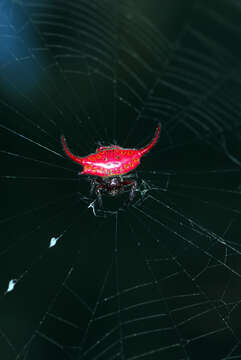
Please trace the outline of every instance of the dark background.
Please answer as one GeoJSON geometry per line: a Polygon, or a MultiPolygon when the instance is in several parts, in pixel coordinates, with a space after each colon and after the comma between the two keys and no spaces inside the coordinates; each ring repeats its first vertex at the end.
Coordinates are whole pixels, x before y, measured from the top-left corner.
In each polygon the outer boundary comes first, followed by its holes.
{"type": "Polygon", "coordinates": [[[241,32],[241,3],[235,0],[189,1],[124,0],[26,1],[0,1],[0,125],[1,157],[0,284],[0,358],[4,360],[77,359],[107,360],[162,359],[241,359],[241,315],[240,216],[241,212],[240,189],[241,32]],[[103,196],[104,210],[88,207],[95,199],[89,195],[89,179],[78,175],[80,168],[64,157],[59,137],[64,134],[72,151],[83,156],[95,151],[98,145],[117,144],[124,147],[136,148],[146,145],[151,139],[158,122],[162,123],[162,132],[158,143],[142,161],[135,174],[138,180],[138,190],[131,206],[123,211],[127,191],[116,199],[103,196]],[[56,246],[49,247],[52,238],[57,238],[56,246]]]}

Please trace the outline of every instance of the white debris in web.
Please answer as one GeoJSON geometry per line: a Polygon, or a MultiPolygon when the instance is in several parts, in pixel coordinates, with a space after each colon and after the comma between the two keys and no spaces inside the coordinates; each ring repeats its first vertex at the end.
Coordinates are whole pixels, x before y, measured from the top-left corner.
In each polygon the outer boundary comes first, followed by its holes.
{"type": "Polygon", "coordinates": [[[62,236],[63,238],[64,233],[68,230],[65,230],[62,234],[57,237],[53,236],[50,240],[49,244],[49,248],[54,247],[57,243],[62,236]]]}
{"type": "Polygon", "coordinates": [[[6,291],[5,290],[5,294],[14,290],[15,286],[18,281],[18,279],[11,279],[8,284],[8,287],[6,291]]]}
{"type": "Polygon", "coordinates": [[[59,239],[59,236],[58,238],[54,237],[52,237],[49,244],[49,248],[54,247],[59,239]]]}

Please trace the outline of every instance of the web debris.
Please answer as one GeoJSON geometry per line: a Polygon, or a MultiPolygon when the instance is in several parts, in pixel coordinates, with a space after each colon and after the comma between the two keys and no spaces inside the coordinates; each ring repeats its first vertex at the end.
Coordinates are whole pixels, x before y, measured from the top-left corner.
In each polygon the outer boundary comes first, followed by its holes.
{"type": "Polygon", "coordinates": [[[7,290],[6,289],[5,294],[14,290],[16,283],[17,285],[18,279],[11,279],[9,282],[7,290]]]}

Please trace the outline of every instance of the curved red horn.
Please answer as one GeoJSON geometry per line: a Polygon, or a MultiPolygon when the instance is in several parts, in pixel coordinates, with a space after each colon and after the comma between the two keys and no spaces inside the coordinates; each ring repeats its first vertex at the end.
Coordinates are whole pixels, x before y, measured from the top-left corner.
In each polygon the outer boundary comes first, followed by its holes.
{"type": "Polygon", "coordinates": [[[142,156],[148,152],[149,152],[151,148],[155,145],[159,137],[161,129],[161,124],[159,124],[156,130],[156,131],[155,135],[153,139],[148,145],[143,148],[140,149],[139,152],[141,156],[142,156]]]}
{"type": "Polygon", "coordinates": [[[76,156],[73,154],[72,154],[68,148],[65,137],[62,134],[61,139],[61,140],[63,147],[63,148],[66,154],[70,159],[79,164],[82,164],[83,160],[83,158],[76,156]]]}

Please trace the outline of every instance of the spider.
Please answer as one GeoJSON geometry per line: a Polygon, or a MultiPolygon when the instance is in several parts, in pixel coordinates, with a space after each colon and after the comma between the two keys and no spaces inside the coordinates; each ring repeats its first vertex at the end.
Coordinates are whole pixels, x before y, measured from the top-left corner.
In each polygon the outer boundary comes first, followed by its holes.
{"type": "Polygon", "coordinates": [[[100,209],[103,207],[102,196],[102,192],[114,197],[120,194],[124,189],[128,187],[130,188],[129,199],[130,203],[134,199],[135,191],[137,187],[137,181],[133,178],[129,177],[127,174],[134,170],[139,165],[141,157],[148,152],[154,146],[158,139],[162,125],[158,124],[154,138],[148,145],[140,149],[127,149],[116,145],[104,146],[98,148],[96,152],[85,157],[80,157],[71,153],[68,147],[64,136],[62,134],[61,139],[63,148],[67,156],[73,161],[83,166],[83,171],[79,174],[84,174],[92,176],[91,183],[90,192],[92,195],[95,191],[100,209]]]}

